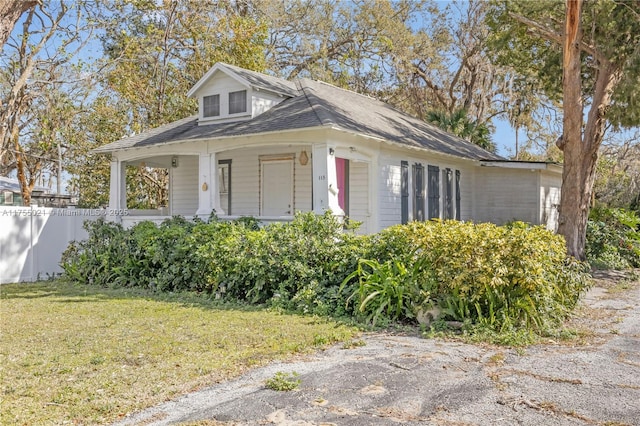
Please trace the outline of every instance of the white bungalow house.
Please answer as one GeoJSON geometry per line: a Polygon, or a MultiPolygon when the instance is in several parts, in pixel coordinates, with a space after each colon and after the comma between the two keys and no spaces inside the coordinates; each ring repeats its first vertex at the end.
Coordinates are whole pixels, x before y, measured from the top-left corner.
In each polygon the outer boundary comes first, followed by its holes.
{"type": "Polygon", "coordinates": [[[169,205],[165,210],[140,212],[129,211],[129,216],[113,217],[128,225],[144,219],[158,220],[174,215],[207,217],[214,210],[221,219],[252,215],[264,222],[290,220],[296,211],[331,212],[362,222],[361,231],[371,233],[395,224],[435,218],[494,222],[500,224],[515,219],[556,228],[562,167],[555,164],[509,161],[369,97],[319,81],[304,79],[289,81],[217,62],[187,94],[199,100],[198,114],[101,147],[95,152],[111,154],[110,213],[122,212],[126,207],[125,165],[144,165],[169,169],[169,205]]]}

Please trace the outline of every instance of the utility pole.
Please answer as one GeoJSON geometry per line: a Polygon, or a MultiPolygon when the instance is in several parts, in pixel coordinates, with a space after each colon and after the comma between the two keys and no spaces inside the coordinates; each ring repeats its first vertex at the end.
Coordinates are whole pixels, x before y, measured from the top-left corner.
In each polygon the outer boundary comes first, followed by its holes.
{"type": "Polygon", "coordinates": [[[61,190],[62,168],[62,151],[61,142],[58,142],[58,154],[57,175],[57,188],[56,195],[60,196],[61,194],[61,190]]]}

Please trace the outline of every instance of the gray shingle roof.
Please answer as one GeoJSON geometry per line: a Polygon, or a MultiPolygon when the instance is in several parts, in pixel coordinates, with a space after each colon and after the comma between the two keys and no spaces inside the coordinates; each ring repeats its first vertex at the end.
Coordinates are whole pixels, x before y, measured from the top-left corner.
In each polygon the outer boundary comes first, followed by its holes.
{"type": "Polygon", "coordinates": [[[183,142],[193,140],[214,139],[214,138],[246,135],[309,128],[321,125],[311,106],[303,95],[287,99],[274,107],[250,120],[235,122],[202,125],[198,125],[198,119],[195,115],[128,138],[123,139],[98,148],[94,152],[101,153],[130,148],[136,148],[164,144],[172,142],[183,142]]]}
{"type": "Polygon", "coordinates": [[[218,64],[236,74],[244,79],[254,87],[260,88],[274,92],[292,96],[298,96],[298,91],[295,82],[293,82],[272,76],[242,68],[224,63],[218,63],[218,64]]]}
{"type": "MultiPolygon", "coordinates": [[[[21,191],[20,183],[18,180],[3,176],[0,176],[0,190],[5,190],[20,193],[21,191]]],[[[49,188],[39,185],[35,185],[32,191],[49,192],[49,188]]]]}
{"type": "MultiPolygon", "coordinates": [[[[105,153],[124,149],[195,140],[200,140],[310,128],[327,127],[383,139],[389,142],[476,160],[499,160],[503,158],[400,111],[382,102],[366,96],[321,82],[307,79],[297,80],[297,90],[288,98],[264,113],[249,120],[237,122],[210,124],[199,126],[197,116],[192,116],[98,148],[94,152],[105,153]]],[[[274,79],[261,84],[274,84],[283,80],[224,64],[228,68],[250,82],[249,78],[274,79]]]]}
{"type": "Polygon", "coordinates": [[[502,159],[502,157],[487,151],[472,143],[466,141],[425,122],[400,111],[385,103],[363,95],[336,87],[322,82],[305,79],[301,81],[301,88],[321,120],[323,125],[331,125],[338,128],[384,139],[387,141],[471,159],[502,159]]]}

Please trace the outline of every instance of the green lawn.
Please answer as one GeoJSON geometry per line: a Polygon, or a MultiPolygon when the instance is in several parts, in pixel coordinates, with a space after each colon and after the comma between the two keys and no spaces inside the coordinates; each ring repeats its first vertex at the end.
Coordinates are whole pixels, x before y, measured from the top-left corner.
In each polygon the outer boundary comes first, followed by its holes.
{"type": "Polygon", "coordinates": [[[92,424],[109,422],[182,393],[237,376],[248,368],[326,344],[351,338],[357,330],[320,319],[286,315],[265,311],[223,307],[195,295],[160,295],[129,289],[106,289],[55,282],[0,285],[0,375],[1,387],[0,424],[52,424],[69,423],[92,424]]]}

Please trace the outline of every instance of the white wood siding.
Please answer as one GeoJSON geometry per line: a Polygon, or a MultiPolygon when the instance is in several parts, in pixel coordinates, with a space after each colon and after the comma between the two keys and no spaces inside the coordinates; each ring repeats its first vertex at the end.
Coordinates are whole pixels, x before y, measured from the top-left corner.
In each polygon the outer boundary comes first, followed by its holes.
{"type": "Polygon", "coordinates": [[[368,184],[369,174],[369,163],[351,161],[349,164],[349,217],[356,221],[362,222],[358,232],[364,234],[369,233],[369,219],[370,215],[369,208],[369,188],[368,184]]]}
{"type": "MultiPolygon", "coordinates": [[[[199,97],[211,95],[225,92],[227,93],[246,89],[250,89],[233,78],[228,76],[221,72],[217,72],[205,85],[201,87],[198,93],[199,97]]],[[[228,108],[228,97],[221,97],[220,101],[221,105],[226,103],[228,108]]],[[[221,112],[222,114],[222,107],[221,112]]]]}
{"type": "Polygon", "coordinates": [[[536,172],[525,169],[513,169],[493,167],[481,167],[476,170],[475,188],[476,194],[476,214],[474,220],[478,222],[492,222],[500,225],[513,220],[518,220],[535,224],[539,224],[538,201],[538,176],[536,172]]]}
{"type": "Polygon", "coordinates": [[[259,191],[260,187],[258,155],[253,152],[247,151],[236,151],[229,153],[219,153],[220,159],[231,159],[231,210],[233,215],[250,216],[259,216],[259,191]]]}
{"type": "Polygon", "coordinates": [[[204,125],[220,121],[231,120],[238,117],[251,115],[250,109],[245,113],[229,115],[229,93],[243,90],[247,90],[247,99],[252,99],[252,90],[248,87],[243,85],[236,80],[228,76],[221,72],[217,72],[214,77],[209,80],[204,86],[200,88],[197,95],[199,104],[199,118],[200,124],[204,125]],[[203,118],[203,97],[216,94],[220,94],[220,116],[203,118]]]}
{"type": "Polygon", "coordinates": [[[401,222],[401,167],[400,160],[392,164],[395,159],[387,158],[381,158],[380,163],[380,171],[378,180],[379,202],[379,206],[373,208],[379,208],[379,224],[378,229],[373,229],[370,231],[375,232],[401,222]]]}
{"type": "Polygon", "coordinates": [[[266,111],[284,100],[284,97],[279,96],[274,94],[270,94],[264,91],[256,92],[254,91],[252,94],[252,118],[266,111]]]}
{"type": "Polygon", "coordinates": [[[249,116],[254,117],[266,111],[284,100],[284,97],[274,93],[266,91],[256,91],[221,72],[217,72],[207,83],[198,90],[197,96],[199,104],[199,117],[202,124],[231,120],[235,117],[249,116]],[[229,117],[229,93],[241,90],[247,90],[247,100],[249,104],[247,113],[235,114],[229,117]],[[203,97],[217,94],[220,94],[220,115],[216,117],[203,118],[202,109],[203,97]]]}
{"type": "MultiPolygon", "coordinates": [[[[475,169],[477,167],[471,166],[462,167],[462,166],[455,169],[456,170],[460,170],[461,175],[460,182],[461,203],[460,219],[463,221],[473,220],[473,214],[474,192],[473,186],[475,169]]],[[[455,202],[455,190],[454,192],[454,204],[455,202]]],[[[454,186],[455,184],[455,174],[454,176],[454,186]]]]}
{"type": "Polygon", "coordinates": [[[174,168],[170,168],[170,210],[172,215],[191,216],[195,214],[198,208],[198,156],[178,156],[178,167],[174,168]]]}
{"type": "Polygon", "coordinates": [[[555,232],[558,226],[558,208],[560,201],[562,178],[560,174],[546,171],[540,171],[540,224],[545,224],[548,229],[555,232]]]}
{"type": "Polygon", "coordinates": [[[266,155],[289,154],[295,155],[294,164],[294,211],[310,211],[312,198],[311,183],[312,177],[310,160],[304,167],[299,162],[299,155],[302,149],[306,149],[307,155],[311,152],[311,148],[295,147],[266,147],[257,149],[246,149],[218,153],[218,160],[224,160],[228,159],[232,161],[231,170],[232,175],[231,180],[231,208],[233,216],[258,216],[260,212],[259,206],[260,200],[260,176],[259,172],[260,162],[260,156],[266,155]]]}
{"type": "MultiPolygon", "coordinates": [[[[306,165],[302,166],[299,161],[299,156],[302,149],[298,148],[296,151],[296,155],[294,163],[294,174],[295,178],[294,187],[294,205],[295,211],[300,211],[307,212],[312,210],[312,163],[311,158],[308,159],[308,163],[306,165]]],[[[306,149],[307,155],[309,158],[311,155],[311,147],[306,149]]]]}
{"type": "MultiPolygon", "coordinates": [[[[413,220],[414,203],[412,166],[417,163],[424,165],[425,191],[425,201],[428,200],[428,174],[427,165],[438,166],[440,170],[440,209],[441,215],[444,205],[444,181],[441,174],[447,167],[453,171],[453,182],[454,188],[453,192],[454,216],[455,218],[455,171],[459,170],[461,174],[460,188],[461,198],[461,220],[473,220],[473,208],[474,174],[477,166],[470,162],[457,162],[428,156],[418,157],[413,152],[410,156],[405,154],[389,152],[380,159],[379,196],[380,204],[379,208],[380,213],[379,224],[380,229],[401,223],[401,161],[407,161],[409,166],[409,221],[413,220]]],[[[425,206],[425,215],[428,211],[427,206],[425,206]]]]}

